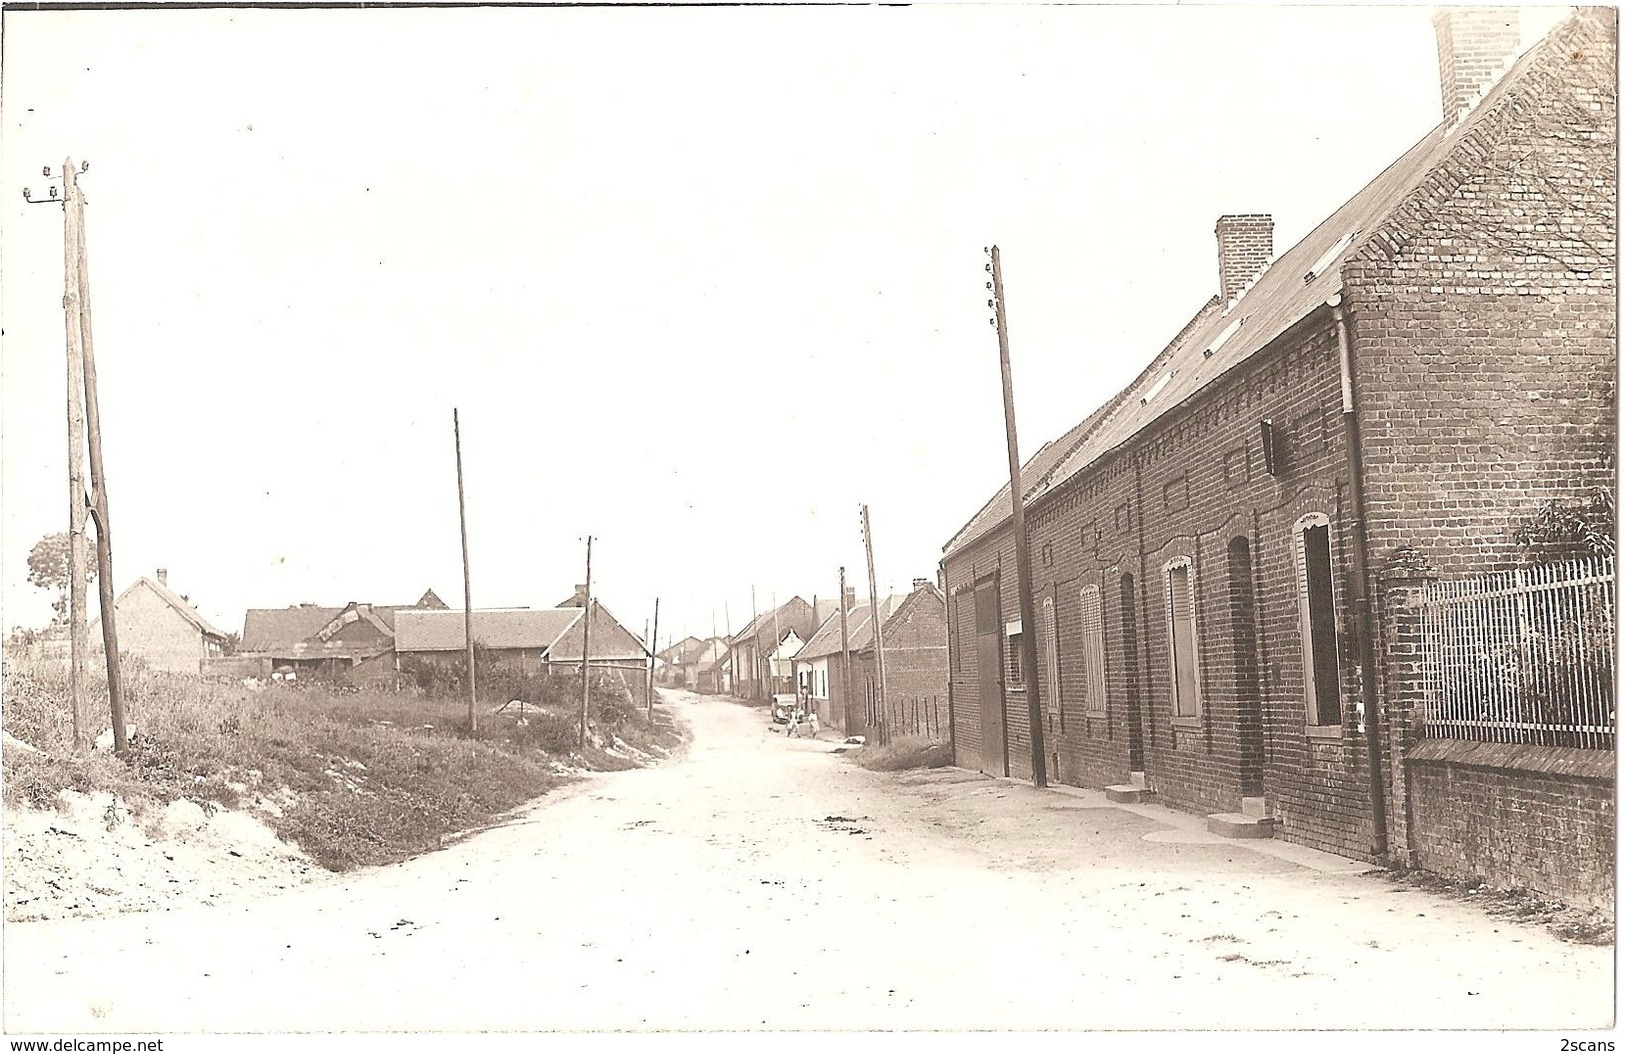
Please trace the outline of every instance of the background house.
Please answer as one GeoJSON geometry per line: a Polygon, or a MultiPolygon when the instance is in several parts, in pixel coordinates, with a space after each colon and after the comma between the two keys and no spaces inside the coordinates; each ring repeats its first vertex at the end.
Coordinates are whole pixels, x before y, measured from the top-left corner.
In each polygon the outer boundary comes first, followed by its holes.
{"type": "MultiPolygon", "coordinates": [[[[116,627],[120,654],[136,656],[154,669],[178,673],[201,674],[209,662],[220,657],[227,637],[193,608],[188,599],[168,588],[166,569],[159,568],[155,578],[142,577],[115,598],[116,627]]],[[[90,622],[88,637],[92,656],[103,654],[100,618],[90,622]]]]}
{"type": "MultiPolygon", "coordinates": [[[[549,651],[579,620],[582,613],[579,609],[507,609],[475,610],[472,614],[472,630],[475,643],[487,657],[525,673],[540,674],[546,669],[549,651]]],[[[395,651],[398,667],[404,671],[419,663],[448,668],[466,665],[467,629],[464,611],[452,609],[430,610],[413,609],[397,612],[395,623],[395,651]]]]}
{"type": "MultiPolygon", "coordinates": [[[[797,686],[805,686],[822,723],[856,733],[864,724],[864,709],[868,698],[866,686],[868,682],[862,667],[852,666],[850,697],[842,687],[843,655],[852,656],[872,639],[871,603],[856,603],[854,590],[849,587],[846,596],[847,652],[842,651],[841,615],[839,607],[825,619],[812,637],[796,656],[797,686]],[[845,716],[849,700],[854,708],[850,728],[845,716]]],[[[888,596],[881,601],[882,618],[903,602],[904,596],[888,596]]]]}
{"type": "Polygon", "coordinates": [[[702,649],[688,666],[689,682],[686,686],[693,691],[708,694],[727,694],[731,689],[727,664],[728,654],[727,637],[712,637],[703,643],[702,649]]]}
{"type": "Polygon", "coordinates": [[[776,654],[781,643],[793,633],[801,642],[811,637],[817,628],[814,607],[797,595],[773,609],[756,616],[738,633],[729,638],[734,694],[746,699],[761,700],[777,692],[793,691],[790,665],[781,658],[775,681],[769,667],[769,659],[776,654]]]}
{"type": "Polygon", "coordinates": [[[374,681],[390,679],[394,676],[395,619],[401,610],[444,610],[444,603],[429,589],[415,605],[381,605],[353,602],[336,608],[307,603],[280,609],[251,609],[246,612],[241,642],[230,666],[233,673],[267,676],[277,672],[374,681]]]}
{"type": "Polygon", "coordinates": [[[915,578],[912,591],[904,597],[892,598],[882,607],[880,646],[884,649],[885,709],[879,705],[877,650],[872,620],[853,647],[852,674],[855,695],[861,696],[864,705],[853,710],[867,734],[888,738],[909,734],[947,741],[949,718],[946,600],[931,579],[915,578]]]}
{"type": "Polygon", "coordinates": [[[557,610],[573,612],[577,616],[548,649],[543,658],[545,670],[557,673],[579,672],[585,640],[590,648],[589,667],[603,676],[613,675],[631,688],[641,689],[652,657],[641,638],[628,629],[597,601],[593,601],[591,610],[590,637],[586,633],[587,621],[581,618],[581,608],[565,607],[557,610]]]}

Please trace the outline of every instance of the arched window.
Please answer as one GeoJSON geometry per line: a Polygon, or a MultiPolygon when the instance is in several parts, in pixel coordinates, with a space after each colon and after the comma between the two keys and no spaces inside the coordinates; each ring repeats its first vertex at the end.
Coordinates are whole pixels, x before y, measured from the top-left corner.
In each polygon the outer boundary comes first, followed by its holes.
{"type": "Polygon", "coordinates": [[[1299,578],[1300,638],[1304,672],[1306,723],[1312,726],[1338,726],[1341,722],[1337,628],[1329,520],[1324,514],[1312,513],[1299,519],[1294,528],[1299,578]]]}

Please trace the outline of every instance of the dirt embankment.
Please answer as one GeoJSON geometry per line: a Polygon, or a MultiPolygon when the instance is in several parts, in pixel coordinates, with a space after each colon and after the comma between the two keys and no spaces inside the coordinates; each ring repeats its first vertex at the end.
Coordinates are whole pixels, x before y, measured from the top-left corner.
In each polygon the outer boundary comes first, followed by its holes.
{"type": "Polygon", "coordinates": [[[88,795],[69,790],[59,794],[56,809],[6,809],[4,816],[5,918],[16,921],[99,915],[222,901],[243,894],[259,894],[291,888],[325,873],[301,851],[280,840],[264,822],[253,815],[182,799],[149,808],[135,817],[119,798],[105,792],[88,795]]]}
{"type": "Polygon", "coordinates": [[[482,718],[474,735],[462,724],[465,707],[411,693],[253,690],[216,681],[137,673],[129,687],[130,740],[127,754],[75,750],[65,725],[66,686],[47,672],[9,663],[3,668],[5,693],[3,858],[6,919],[17,921],[106,914],[212,903],[291,888],[321,875],[399,861],[440,848],[450,836],[491,824],[587,771],[638,768],[680,753],[688,735],[663,706],[648,714],[615,685],[594,685],[585,749],[577,746],[578,704],[502,706],[482,718]]]}

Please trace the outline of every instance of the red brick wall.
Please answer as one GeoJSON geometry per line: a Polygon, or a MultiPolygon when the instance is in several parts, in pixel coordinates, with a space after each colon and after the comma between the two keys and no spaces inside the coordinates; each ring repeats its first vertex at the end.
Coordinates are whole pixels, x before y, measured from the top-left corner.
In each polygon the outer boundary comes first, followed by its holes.
{"type": "Polygon", "coordinates": [[[1529,888],[1576,905],[1610,908],[1614,900],[1616,813],[1611,755],[1577,749],[1436,741],[1417,748],[1419,756],[1409,763],[1417,864],[1428,870],[1466,880],[1484,880],[1495,888],[1529,888]]]}
{"type": "Polygon", "coordinates": [[[1497,569],[1515,558],[1512,531],[1546,499],[1575,497],[1614,479],[1612,452],[1617,437],[1616,179],[1606,178],[1617,130],[1613,33],[1596,21],[1581,21],[1568,40],[1531,69],[1524,89],[1489,121],[1493,145],[1472,144],[1399,219],[1395,236],[1380,238],[1345,269],[1365,461],[1372,553],[1378,558],[1400,546],[1413,546],[1446,575],[1497,569]]]}
{"type": "MultiPolygon", "coordinates": [[[[1323,311],[1118,452],[1036,505],[1029,515],[1036,611],[1047,596],[1056,602],[1060,664],[1060,714],[1044,718],[1053,780],[1068,785],[1097,786],[1128,781],[1132,692],[1139,692],[1146,778],[1166,803],[1200,812],[1239,809],[1245,756],[1261,752],[1265,792],[1287,839],[1348,855],[1369,855],[1371,837],[1363,739],[1354,725],[1353,643],[1350,637],[1347,465],[1339,414],[1340,373],[1330,315],[1323,311]],[[1325,514],[1333,530],[1334,588],[1342,648],[1344,726],[1323,739],[1307,735],[1298,621],[1298,572],[1294,524],[1309,512],[1325,514]],[[1174,720],[1163,568],[1174,557],[1191,558],[1198,619],[1200,708],[1195,718],[1174,720]],[[1079,592],[1086,583],[1100,586],[1106,631],[1108,704],[1105,713],[1088,713],[1083,705],[1079,592]],[[1236,536],[1247,538],[1252,564],[1254,659],[1239,656],[1226,549],[1236,536]],[[1237,670],[1257,676],[1261,723],[1246,739],[1237,670]],[[1135,655],[1129,662],[1120,584],[1124,574],[1133,576],[1135,655]],[[1278,474],[1264,472],[1259,421],[1275,422],[1278,474]]],[[[971,596],[964,594],[963,620],[955,619],[963,658],[953,678],[959,764],[981,767],[971,596]]],[[[1007,531],[947,560],[950,590],[1002,568],[1002,622],[1017,619],[1013,552],[1007,531]]],[[[1009,692],[1006,708],[1012,776],[1031,778],[1026,695],[1009,692]]],[[[1040,652],[1041,698],[1056,691],[1040,652]]]]}

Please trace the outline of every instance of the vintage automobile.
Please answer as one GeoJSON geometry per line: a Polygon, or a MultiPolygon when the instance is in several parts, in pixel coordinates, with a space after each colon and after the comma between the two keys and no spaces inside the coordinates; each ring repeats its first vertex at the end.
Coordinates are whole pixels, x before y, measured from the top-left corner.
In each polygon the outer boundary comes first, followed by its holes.
{"type": "Polygon", "coordinates": [[[773,695],[771,705],[771,713],[772,721],[777,724],[789,724],[797,707],[797,696],[793,693],[781,693],[773,695]]]}

